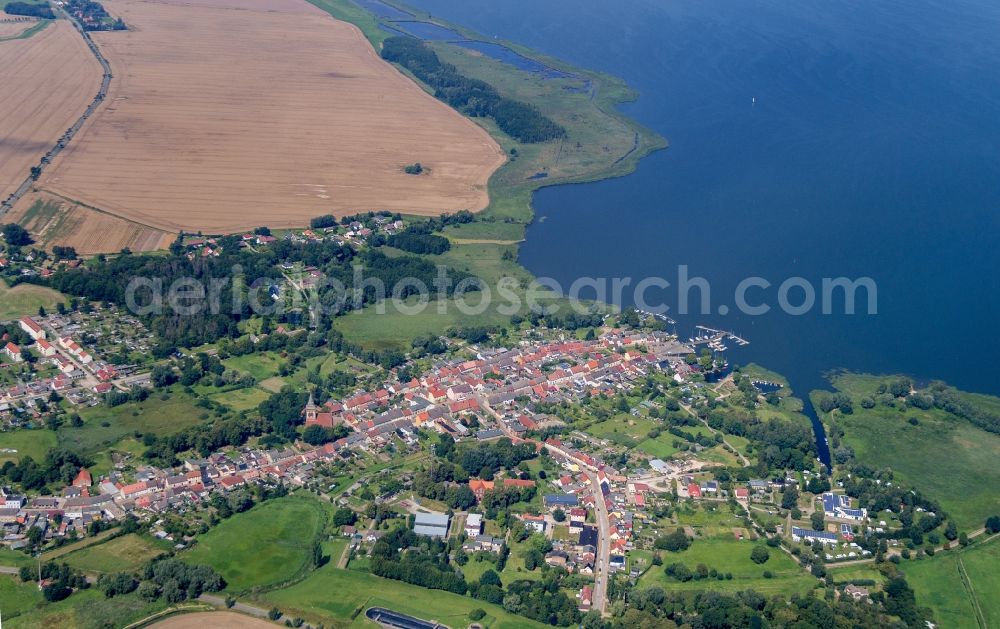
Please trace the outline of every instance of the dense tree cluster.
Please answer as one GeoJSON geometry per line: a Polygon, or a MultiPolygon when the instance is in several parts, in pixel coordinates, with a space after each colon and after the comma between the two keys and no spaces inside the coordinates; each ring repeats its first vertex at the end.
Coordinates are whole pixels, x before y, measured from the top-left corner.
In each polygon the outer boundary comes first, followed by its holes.
{"type": "Polygon", "coordinates": [[[603,323],[604,315],[598,312],[593,313],[559,312],[548,314],[533,311],[524,316],[514,314],[511,318],[511,322],[515,327],[526,321],[534,328],[545,327],[573,330],[598,327],[603,323]]]}
{"type": "MultiPolygon", "coordinates": [[[[15,223],[9,223],[0,227],[0,234],[2,234],[6,243],[13,247],[26,246],[33,242],[27,230],[15,223]]],[[[6,4],[5,10],[8,14],[25,15],[33,15],[30,13],[17,13],[11,11],[12,5],[23,5],[30,8],[25,10],[42,10],[52,12],[46,5],[37,5],[18,2],[6,4]]],[[[19,7],[14,6],[15,10],[19,7]]]]}
{"type": "Polygon", "coordinates": [[[493,118],[501,130],[520,142],[535,143],[561,138],[566,135],[565,129],[544,115],[533,106],[501,96],[494,87],[484,82],[461,75],[453,65],[443,63],[429,46],[417,39],[401,36],[387,38],[383,44],[382,58],[403,66],[421,80],[435,90],[435,96],[469,116],[493,118]]]}
{"type": "Polygon", "coordinates": [[[98,578],[97,587],[109,598],[130,593],[136,590],[140,583],[130,574],[126,572],[119,572],[111,574],[103,574],[98,578]]]}
{"type": "Polygon", "coordinates": [[[40,567],[40,575],[30,568],[22,567],[19,572],[20,579],[25,582],[34,580],[38,575],[46,584],[42,589],[43,596],[47,602],[57,602],[70,596],[74,590],[85,589],[89,587],[85,576],[82,572],[70,568],[66,563],[58,564],[51,562],[47,562],[40,567]]]}
{"type": "Polygon", "coordinates": [[[450,565],[447,546],[441,541],[433,538],[418,536],[409,529],[400,527],[395,529],[378,541],[372,549],[371,571],[376,575],[434,589],[445,590],[459,594],[465,594],[468,586],[460,572],[450,565]]]}
{"type": "Polygon", "coordinates": [[[29,335],[15,322],[5,324],[0,322],[0,338],[7,338],[9,342],[12,342],[20,346],[25,346],[30,345],[33,341],[29,335]]]}
{"type": "Polygon", "coordinates": [[[563,627],[575,625],[581,620],[577,602],[569,598],[560,588],[561,575],[555,572],[550,572],[545,575],[541,582],[526,580],[513,581],[508,587],[503,600],[503,606],[509,612],[521,615],[543,623],[563,627]]]}
{"type": "Polygon", "coordinates": [[[93,31],[125,30],[126,26],[120,18],[112,19],[105,9],[100,3],[93,0],[69,0],[66,5],[66,10],[73,15],[82,18],[84,30],[93,31]]]}
{"type": "Polygon", "coordinates": [[[206,565],[191,565],[178,559],[169,558],[151,562],[146,566],[143,577],[160,588],[162,594],[168,603],[175,603],[188,599],[195,599],[205,592],[216,592],[224,588],[226,584],[223,578],[212,568],[206,565]]]}
{"type": "Polygon", "coordinates": [[[485,492],[481,501],[482,508],[489,514],[497,510],[506,508],[519,502],[530,502],[536,494],[537,490],[534,486],[530,487],[505,487],[501,485],[493,489],[485,492]]]}
{"type": "Polygon", "coordinates": [[[304,421],[302,411],[308,399],[308,394],[288,386],[259,404],[258,409],[260,415],[270,423],[270,430],[274,433],[287,438],[295,437],[295,427],[304,421]]]}
{"type": "MultiPolygon", "coordinates": [[[[320,331],[329,332],[331,318],[388,297],[405,298],[419,291],[413,282],[401,280],[417,279],[429,288],[450,297],[458,283],[470,275],[453,269],[445,282],[439,282],[437,265],[416,256],[389,257],[379,251],[365,250],[359,253],[350,247],[332,242],[294,243],[280,240],[260,253],[241,250],[239,237],[227,236],[219,239],[219,257],[185,256],[124,255],[111,259],[98,259],[93,265],[58,272],[47,282],[54,288],[68,294],[139,308],[145,323],[160,341],[152,352],[159,357],[167,356],[177,347],[190,347],[240,336],[238,323],[256,313],[253,303],[265,305],[271,300],[266,294],[271,284],[284,282],[279,264],[296,264],[317,267],[329,281],[317,288],[313,316],[309,322],[320,331]],[[168,299],[171,287],[189,279],[205,287],[206,295],[177,300],[168,299]],[[362,285],[355,286],[356,267],[360,267],[362,285]]],[[[374,358],[384,365],[395,366],[402,362],[402,356],[372,353],[362,358],[374,358]]],[[[300,311],[287,308],[276,316],[279,320],[295,322],[303,319],[300,311]]],[[[340,351],[331,341],[343,342],[342,336],[326,337],[328,349],[340,351]]]]}
{"type": "Polygon", "coordinates": [[[665,550],[673,552],[679,552],[687,549],[691,545],[691,540],[686,535],[682,528],[678,528],[673,532],[659,537],[655,540],[654,547],[661,550],[665,550]]]}
{"type": "Polygon", "coordinates": [[[63,449],[54,449],[47,452],[43,461],[37,462],[30,456],[25,456],[17,463],[6,461],[0,469],[0,477],[27,490],[39,490],[51,483],[57,485],[64,486],[70,484],[81,468],[86,466],[87,462],[77,454],[63,449]]]}
{"type": "Polygon", "coordinates": [[[445,237],[434,234],[424,233],[413,226],[399,233],[391,235],[385,240],[387,245],[415,254],[440,254],[448,251],[451,247],[450,241],[445,237]]]}
{"type": "Polygon", "coordinates": [[[10,15],[17,15],[35,17],[42,19],[55,19],[55,15],[51,8],[46,4],[40,4],[17,1],[9,2],[4,5],[4,12],[10,15]]]}
{"type": "Polygon", "coordinates": [[[509,438],[502,438],[495,441],[478,443],[474,445],[457,449],[452,454],[453,460],[465,470],[469,476],[480,474],[482,470],[487,469],[495,473],[503,468],[512,469],[523,461],[532,459],[537,456],[537,452],[533,444],[525,443],[514,445],[509,438]]]}
{"type": "Polygon", "coordinates": [[[746,436],[753,441],[761,443],[763,447],[755,447],[761,464],[769,469],[788,468],[800,470],[809,468],[816,454],[814,435],[809,425],[772,419],[752,425],[747,428],[746,436]]]}
{"type": "Polygon", "coordinates": [[[302,440],[307,444],[316,446],[335,441],[345,437],[350,433],[350,429],[343,425],[334,426],[333,428],[326,428],[322,426],[314,424],[306,427],[302,434],[302,440]]]}
{"type": "Polygon", "coordinates": [[[583,626],[588,629],[655,629],[685,626],[718,629],[743,629],[749,627],[838,627],[876,628],[898,626],[917,627],[922,626],[921,614],[907,597],[908,586],[900,578],[885,599],[884,606],[863,601],[855,601],[847,596],[825,600],[810,593],[804,596],[796,594],[787,599],[777,596],[769,598],[753,590],[735,592],[705,591],[693,597],[682,591],[666,591],[658,587],[634,590],[628,593],[628,609],[619,608],[609,622],[589,615],[584,619],[583,626]],[[903,626],[889,616],[898,614],[903,620],[903,626]]]}
{"type": "Polygon", "coordinates": [[[143,443],[147,448],[143,458],[162,466],[172,466],[179,463],[175,454],[194,449],[204,457],[224,447],[242,445],[251,437],[266,434],[270,428],[268,420],[258,417],[240,417],[218,419],[212,423],[193,426],[170,435],[159,437],[150,433],[143,436],[143,443]]]}
{"type": "Polygon", "coordinates": [[[968,421],[982,429],[995,434],[1000,434],[1000,415],[991,412],[980,406],[976,406],[961,398],[959,391],[940,382],[934,382],[925,392],[930,395],[934,407],[939,408],[968,421]]]}

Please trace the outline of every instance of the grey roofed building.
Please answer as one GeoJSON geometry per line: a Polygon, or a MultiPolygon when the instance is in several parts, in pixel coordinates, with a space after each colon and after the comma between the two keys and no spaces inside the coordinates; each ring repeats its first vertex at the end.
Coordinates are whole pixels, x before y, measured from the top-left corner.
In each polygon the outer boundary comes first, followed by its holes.
{"type": "Polygon", "coordinates": [[[426,525],[447,527],[450,519],[447,514],[433,513],[417,513],[415,516],[415,523],[419,525],[426,525]]]}
{"type": "Polygon", "coordinates": [[[670,470],[669,465],[664,461],[660,459],[654,459],[649,462],[651,468],[658,472],[664,473],[670,470]]]}
{"type": "Polygon", "coordinates": [[[429,537],[445,537],[447,534],[447,528],[422,525],[415,525],[413,530],[416,534],[429,537]]]}
{"type": "Polygon", "coordinates": [[[551,494],[543,496],[545,505],[549,507],[554,506],[579,506],[579,498],[574,494],[551,494]]]}
{"type": "Polygon", "coordinates": [[[416,534],[434,537],[443,537],[447,536],[450,517],[446,514],[430,513],[418,513],[415,517],[413,530],[416,534]]]}

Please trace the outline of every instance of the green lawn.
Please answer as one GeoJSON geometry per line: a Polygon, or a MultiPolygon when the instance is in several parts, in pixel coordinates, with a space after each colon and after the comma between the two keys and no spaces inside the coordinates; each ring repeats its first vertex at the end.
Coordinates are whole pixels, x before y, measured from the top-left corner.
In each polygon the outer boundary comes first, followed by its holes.
{"type": "MultiPolygon", "coordinates": [[[[606,439],[614,443],[630,448],[639,447],[641,443],[648,441],[654,443],[648,436],[649,431],[660,424],[646,417],[636,417],[628,413],[620,413],[605,421],[592,424],[584,430],[589,434],[599,439],[606,439]]],[[[672,441],[678,438],[664,431],[657,439],[655,443],[661,443],[669,448],[672,441]]],[[[690,432],[697,432],[696,428],[689,427],[690,432]]]]}
{"type": "Polygon", "coordinates": [[[869,579],[881,583],[885,581],[885,576],[871,564],[858,565],[838,567],[834,564],[828,567],[828,570],[833,576],[835,583],[839,584],[846,583],[853,580],[865,580],[869,579]]]}
{"type": "Polygon", "coordinates": [[[13,450],[17,452],[0,452],[0,464],[7,461],[18,461],[27,455],[40,462],[49,450],[56,447],[57,439],[56,433],[47,429],[17,429],[8,431],[0,432],[0,448],[13,450]]]}
{"type": "MultiPolygon", "coordinates": [[[[855,449],[858,460],[879,467],[891,467],[895,475],[940,503],[961,529],[972,530],[981,527],[986,517],[1000,512],[1000,468],[995,464],[1000,457],[1000,435],[990,433],[939,409],[923,410],[908,407],[905,411],[880,404],[872,409],[863,409],[859,402],[861,398],[874,392],[879,383],[889,378],[850,374],[845,374],[834,379],[834,386],[851,396],[855,403],[853,415],[844,415],[836,411],[822,416],[825,422],[834,422],[845,431],[845,441],[855,449]]],[[[997,399],[977,395],[995,405],[997,399]]],[[[813,392],[814,405],[819,394],[813,392]]]]}
{"type": "MultiPolygon", "coordinates": [[[[163,599],[149,604],[134,593],[108,598],[95,587],[75,593],[59,603],[43,604],[31,612],[13,616],[13,611],[9,609],[5,599],[0,599],[4,602],[3,616],[4,626],[10,628],[36,629],[40,627],[66,629],[102,629],[106,627],[122,627],[158,612],[167,606],[163,599]]],[[[14,596],[16,600],[38,595],[37,585],[27,584],[19,587],[14,596]]]]}
{"type": "Polygon", "coordinates": [[[270,394],[256,387],[237,389],[221,393],[212,394],[208,396],[212,400],[225,405],[237,412],[257,408],[259,404],[267,399],[270,394]]]}
{"type": "Polygon", "coordinates": [[[0,565],[7,566],[20,567],[26,565],[30,566],[35,564],[34,558],[20,551],[4,547],[0,549],[0,565]]]}
{"type": "Polygon", "coordinates": [[[665,588],[690,591],[716,589],[730,591],[744,590],[750,588],[765,594],[807,592],[819,582],[802,571],[792,558],[779,549],[769,549],[770,559],[763,565],[755,564],[750,558],[751,551],[757,542],[737,541],[731,535],[706,539],[698,539],[685,551],[679,553],[663,552],[663,567],[654,567],[644,574],[640,581],[642,587],[657,585],[665,588]],[[683,563],[693,571],[699,563],[723,573],[732,572],[733,580],[706,580],[681,583],[665,576],[664,568],[674,562],[683,563]],[[763,577],[764,571],[770,571],[774,577],[769,579],[763,577]]]}
{"type": "Polygon", "coordinates": [[[677,521],[680,526],[690,526],[703,537],[711,537],[727,535],[731,534],[732,528],[744,528],[742,511],[734,514],[726,503],[704,503],[694,508],[684,506],[677,511],[677,521]]]}
{"type": "Polygon", "coordinates": [[[680,450],[672,445],[673,440],[677,440],[678,438],[668,433],[662,433],[658,438],[654,439],[648,438],[638,443],[637,447],[641,450],[652,456],[665,460],[669,458],[680,450]]]}
{"type": "Polygon", "coordinates": [[[250,375],[259,382],[266,379],[277,375],[279,368],[284,361],[276,353],[270,352],[258,352],[229,358],[223,361],[224,366],[250,375]]]}
{"type": "Polygon", "coordinates": [[[444,234],[454,242],[477,241],[516,242],[523,238],[523,226],[517,223],[498,222],[479,222],[464,224],[456,224],[445,229],[444,234]]]}
{"type": "Polygon", "coordinates": [[[316,499],[306,496],[293,495],[263,503],[244,513],[233,516],[198,538],[195,547],[180,556],[186,561],[211,565],[226,578],[228,591],[239,592],[252,588],[276,584],[286,581],[307,568],[310,561],[309,550],[324,525],[326,507],[316,499]]]}
{"type": "Polygon", "coordinates": [[[65,555],[59,560],[86,572],[109,573],[123,571],[135,571],[161,553],[171,548],[171,543],[146,536],[131,534],[116,538],[110,541],[85,548],[65,555]]]}
{"type": "Polygon", "coordinates": [[[492,629],[509,629],[544,626],[531,620],[509,614],[498,606],[440,590],[432,590],[355,571],[337,569],[333,561],[309,575],[304,581],[287,588],[266,593],[259,598],[263,605],[274,606],[291,615],[301,617],[314,624],[323,623],[328,626],[372,627],[363,614],[364,608],[380,606],[427,620],[435,620],[454,628],[467,627],[470,623],[468,615],[471,610],[481,607],[488,615],[478,623],[492,629]]]}
{"type": "Polygon", "coordinates": [[[531,571],[526,570],[524,560],[524,554],[528,547],[527,543],[521,543],[511,540],[510,545],[510,554],[505,567],[501,574],[501,578],[502,582],[507,583],[517,580],[541,580],[542,576],[541,569],[537,568],[531,571]]]}
{"type": "Polygon", "coordinates": [[[475,557],[471,557],[465,566],[460,567],[466,581],[471,583],[479,580],[483,573],[489,570],[496,570],[496,565],[492,562],[485,559],[478,561],[475,557]]]}
{"type": "Polygon", "coordinates": [[[67,425],[58,430],[58,446],[90,455],[114,445],[121,440],[137,432],[168,435],[204,421],[201,416],[208,411],[194,405],[195,400],[175,387],[168,400],[161,400],[159,393],[155,393],[142,403],[128,403],[115,407],[102,406],[78,410],[84,421],[84,426],[77,428],[67,425]]]}
{"type": "Polygon", "coordinates": [[[938,626],[959,629],[978,629],[980,626],[976,619],[976,606],[981,611],[987,627],[1000,627],[1000,576],[996,568],[1000,560],[1000,543],[996,539],[958,551],[942,552],[933,557],[901,564],[908,582],[915,592],[918,604],[932,608],[938,626]],[[968,577],[968,582],[962,576],[963,568],[968,577]]]}
{"type": "Polygon", "coordinates": [[[39,605],[43,603],[43,598],[35,583],[22,583],[17,576],[0,575],[0,610],[7,619],[29,612],[39,605]]]}
{"type": "Polygon", "coordinates": [[[57,291],[44,287],[27,284],[23,284],[10,288],[4,280],[0,279],[0,321],[13,320],[25,315],[36,315],[40,307],[44,307],[48,310],[54,310],[57,303],[67,301],[66,297],[57,291]]]}

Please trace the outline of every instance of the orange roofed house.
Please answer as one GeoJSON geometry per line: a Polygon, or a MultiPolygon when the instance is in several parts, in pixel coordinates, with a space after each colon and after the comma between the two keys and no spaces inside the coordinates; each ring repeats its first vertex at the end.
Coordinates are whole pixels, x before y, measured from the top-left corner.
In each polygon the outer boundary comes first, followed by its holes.
{"type": "Polygon", "coordinates": [[[485,491],[493,490],[496,484],[492,481],[488,481],[477,479],[469,479],[469,487],[472,491],[478,500],[482,500],[485,491]]]}
{"type": "Polygon", "coordinates": [[[77,475],[73,481],[72,486],[80,488],[86,488],[91,486],[93,482],[91,473],[85,468],[81,468],[77,475]]]}

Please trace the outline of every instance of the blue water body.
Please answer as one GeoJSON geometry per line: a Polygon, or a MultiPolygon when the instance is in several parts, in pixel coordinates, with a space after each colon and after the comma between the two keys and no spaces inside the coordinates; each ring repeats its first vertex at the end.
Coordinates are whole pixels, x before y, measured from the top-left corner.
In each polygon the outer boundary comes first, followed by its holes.
{"type": "Polygon", "coordinates": [[[413,18],[412,14],[406,12],[377,0],[355,0],[355,2],[378,17],[390,19],[404,19],[413,18]]]}
{"type": "Polygon", "coordinates": [[[453,30],[445,28],[433,23],[421,21],[395,21],[394,26],[420,39],[430,41],[452,41],[463,40],[464,38],[461,34],[453,30]]]}
{"type": "Polygon", "coordinates": [[[571,75],[550,67],[538,61],[526,57],[503,45],[489,42],[475,41],[464,41],[457,45],[468,49],[477,51],[485,55],[513,66],[524,71],[538,74],[547,79],[556,78],[571,78],[571,75]]]}
{"type": "MultiPolygon", "coordinates": [[[[670,140],[670,148],[646,158],[631,176],[591,184],[545,188],[534,197],[537,217],[521,250],[521,260],[534,274],[554,277],[567,286],[575,277],[662,276],[675,283],[678,264],[711,283],[713,315],[677,316],[682,330],[698,323],[734,330],[752,341],[750,346],[729,352],[735,362],[755,360],[788,376],[797,394],[825,385],[822,373],[838,368],[939,378],[969,390],[1000,393],[1000,372],[991,362],[1000,351],[996,319],[1000,309],[1000,40],[1000,3],[988,0],[800,0],[619,0],[488,1],[482,0],[411,0],[412,4],[485,34],[517,42],[549,55],[625,78],[642,96],[623,110],[670,140]],[[789,276],[801,276],[818,285],[822,277],[872,277],[878,284],[878,315],[786,315],[777,310],[776,287],[789,276]],[[758,293],[776,308],[763,317],[737,314],[732,297],[738,282],[749,275],[771,280],[773,288],[758,293]],[[730,315],[717,314],[718,305],[729,305],[730,315]]],[[[668,290],[663,297],[676,309],[677,297],[668,290]]]]}
{"type": "Polygon", "coordinates": [[[761,393],[766,395],[767,394],[779,391],[783,388],[780,384],[766,382],[754,382],[753,384],[756,389],[761,393]]]}

